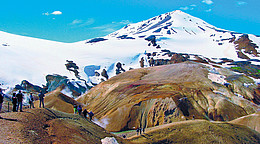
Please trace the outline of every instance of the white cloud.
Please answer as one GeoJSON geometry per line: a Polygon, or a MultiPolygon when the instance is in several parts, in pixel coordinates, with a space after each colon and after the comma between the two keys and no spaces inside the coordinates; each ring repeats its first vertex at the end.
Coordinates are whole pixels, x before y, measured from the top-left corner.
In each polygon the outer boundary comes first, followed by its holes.
{"type": "Polygon", "coordinates": [[[118,23],[126,25],[132,23],[128,20],[122,20],[122,21],[118,23]]]}
{"type": "Polygon", "coordinates": [[[42,14],[43,15],[49,16],[50,15],[61,15],[63,13],[60,11],[54,11],[51,13],[47,12],[42,14]]]}
{"type": "Polygon", "coordinates": [[[205,10],[205,12],[211,12],[213,10],[211,9],[207,9],[209,10],[205,10]]]}
{"type": "Polygon", "coordinates": [[[123,20],[120,22],[112,22],[112,24],[119,25],[126,25],[132,23],[128,20],[123,20]]]}
{"type": "Polygon", "coordinates": [[[193,7],[197,7],[197,5],[193,4],[189,6],[193,7]]]}
{"type": "Polygon", "coordinates": [[[94,27],[92,28],[95,29],[96,29],[103,32],[109,32],[110,33],[116,31],[115,26],[116,25],[111,24],[107,24],[105,25],[94,27]]]}
{"type": "Polygon", "coordinates": [[[246,2],[242,1],[238,1],[236,2],[238,6],[246,5],[248,3],[246,2]]]}
{"type": "Polygon", "coordinates": [[[93,24],[95,21],[93,18],[89,18],[88,20],[82,20],[76,19],[74,20],[70,23],[68,24],[73,26],[73,28],[78,27],[82,27],[93,24]]]}
{"type": "Polygon", "coordinates": [[[132,23],[128,20],[123,20],[120,22],[113,22],[109,24],[107,24],[100,26],[94,27],[91,29],[96,29],[103,32],[110,33],[114,32],[119,29],[126,25],[132,23]]]}
{"type": "Polygon", "coordinates": [[[50,14],[54,15],[61,15],[63,13],[60,11],[55,11],[50,14]]]}
{"type": "Polygon", "coordinates": [[[180,7],[181,10],[188,10],[190,8],[187,6],[183,7],[180,7]]]}
{"type": "Polygon", "coordinates": [[[211,0],[203,0],[202,3],[205,3],[209,5],[213,4],[213,1],[211,0]]]}
{"type": "Polygon", "coordinates": [[[189,6],[180,7],[179,9],[184,10],[194,10],[195,7],[197,7],[197,5],[193,4],[189,6]]]}
{"type": "Polygon", "coordinates": [[[51,14],[48,12],[41,14],[44,15],[49,16],[51,14]]]}
{"type": "Polygon", "coordinates": [[[101,31],[106,32],[111,33],[116,31],[118,29],[112,28],[108,28],[104,29],[101,31]]]}
{"type": "Polygon", "coordinates": [[[74,25],[82,23],[82,20],[80,20],[76,19],[72,21],[69,25],[74,25]]]}

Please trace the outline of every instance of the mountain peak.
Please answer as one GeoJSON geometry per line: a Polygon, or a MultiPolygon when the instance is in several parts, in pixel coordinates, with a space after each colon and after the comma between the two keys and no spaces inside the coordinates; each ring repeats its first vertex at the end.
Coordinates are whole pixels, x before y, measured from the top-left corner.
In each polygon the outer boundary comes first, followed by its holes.
{"type": "Polygon", "coordinates": [[[156,16],[147,20],[142,21],[134,24],[129,24],[123,28],[109,35],[109,36],[114,37],[119,37],[125,35],[139,36],[150,35],[171,35],[176,33],[180,30],[193,29],[198,29],[199,26],[200,28],[205,29],[201,27],[215,27],[198,18],[192,16],[180,10],[176,10],[171,12],[170,12],[156,16]]]}

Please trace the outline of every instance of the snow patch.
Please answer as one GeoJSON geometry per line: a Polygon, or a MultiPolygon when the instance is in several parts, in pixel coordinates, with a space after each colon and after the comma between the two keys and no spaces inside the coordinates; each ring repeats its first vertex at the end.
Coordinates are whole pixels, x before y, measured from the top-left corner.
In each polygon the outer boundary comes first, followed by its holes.
{"type": "Polygon", "coordinates": [[[226,79],[225,81],[225,76],[213,73],[209,73],[208,76],[209,79],[214,82],[221,84],[227,83],[226,79]]]}
{"type": "Polygon", "coordinates": [[[101,140],[102,144],[119,144],[115,138],[113,137],[107,137],[101,140]]]}
{"type": "Polygon", "coordinates": [[[67,87],[61,91],[62,94],[63,92],[63,94],[72,98],[74,98],[72,90],[71,92],[70,89],[67,87]]]}
{"type": "Polygon", "coordinates": [[[109,124],[109,118],[104,118],[100,120],[99,120],[96,118],[94,118],[93,121],[94,123],[104,128],[106,128],[106,125],[109,124]]]}

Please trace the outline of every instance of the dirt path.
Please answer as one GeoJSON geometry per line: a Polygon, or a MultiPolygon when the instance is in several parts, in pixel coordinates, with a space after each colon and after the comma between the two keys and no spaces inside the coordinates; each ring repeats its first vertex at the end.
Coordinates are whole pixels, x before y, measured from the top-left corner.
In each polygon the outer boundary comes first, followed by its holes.
{"type": "MultiPolygon", "coordinates": [[[[128,130],[130,131],[125,131],[112,133],[118,136],[123,138],[124,134],[126,137],[126,139],[130,139],[134,137],[140,136],[140,134],[137,135],[137,134],[136,130],[128,130]]],[[[145,133],[142,133],[143,136],[144,134],[145,136],[146,132],[156,129],[159,129],[167,126],[171,124],[170,122],[170,124],[166,124],[158,126],[147,128],[145,129],[145,133]]],[[[178,121],[177,123],[179,123],[178,121]]]]}

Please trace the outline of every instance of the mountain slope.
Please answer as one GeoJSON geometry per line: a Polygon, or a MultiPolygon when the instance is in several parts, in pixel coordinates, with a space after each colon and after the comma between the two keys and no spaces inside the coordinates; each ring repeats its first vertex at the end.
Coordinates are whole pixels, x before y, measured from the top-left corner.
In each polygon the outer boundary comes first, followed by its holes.
{"type": "Polygon", "coordinates": [[[216,68],[198,63],[192,62],[186,62],[169,65],[159,66],[132,70],[118,75],[94,87],[87,93],[78,98],[77,101],[87,105],[87,108],[95,113],[95,117],[99,119],[102,124],[103,122],[103,127],[110,131],[119,131],[133,129],[140,127],[151,127],[168,123],[190,119],[194,118],[201,118],[209,120],[229,121],[239,117],[254,113],[259,109],[259,105],[252,103],[254,90],[257,86],[253,84],[248,87],[244,85],[255,83],[249,77],[237,74],[229,70],[221,68],[216,68]]]}
{"type": "Polygon", "coordinates": [[[254,131],[260,132],[260,122],[259,124],[260,118],[260,113],[259,111],[256,113],[252,114],[238,118],[229,122],[229,123],[243,125],[250,127],[250,128],[256,130],[254,131]]]}
{"type": "Polygon", "coordinates": [[[246,127],[233,124],[224,123],[216,122],[210,122],[202,120],[196,120],[192,121],[178,122],[174,123],[165,125],[153,130],[147,132],[141,136],[137,136],[130,138],[131,142],[147,144],[148,143],[152,143],[156,144],[163,143],[228,143],[232,144],[239,143],[250,143],[255,144],[259,143],[260,139],[259,133],[250,129],[246,127]]]}
{"type": "MultiPolygon", "coordinates": [[[[0,32],[0,70],[0,82],[5,88],[14,86],[24,80],[28,81],[39,86],[46,84],[48,75],[63,76],[66,80],[51,82],[48,81],[49,87],[56,83],[67,84],[67,89],[80,89],[74,96],[78,96],[90,88],[112,76],[116,75],[117,63],[120,62],[124,70],[140,67],[139,61],[144,57],[144,67],[147,67],[152,57],[155,60],[157,65],[166,64],[158,61],[168,61],[174,59],[173,54],[179,54],[184,55],[187,60],[203,61],[209,63],[223,67],[228,67],[235,66],[234,70],[254,77],[256,82],[259,82],[259,52],[260,38],[253,35],[245,35],[217,28],[199,19],[180,11],[174,11],[134,24],[130,24],[119,30],[107,36],[74,43],[63,43],[37,39],[0,32]],[[236,61],[243,61],[244,66],[250,64],[249,68],[242,67],[236,63],[236,61]],[[107,73],[108,77],[100,75],[104,69],[107,73]],[[85,89],[80,88],[78,87],[85,87],[85,89]]],[[[49,89],[52,91],[55,87],[49,89]]]]}
{"type": "Polygon", "coordinates": [[[121,139],[107,132],[102,128],[93,123],[79,115],[67,114],[59,111],[48,109],[32,109],[24,112],[20,112],[8,113],[1,114],[0,125],[1,125],[0,129],[1,133],[0,138],[0,143],[46,143],[77,143],[102,144],[101,140],[107,137],[115,137],[118,143],[126,143],[128,142],[121,139]]]}

